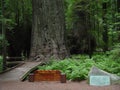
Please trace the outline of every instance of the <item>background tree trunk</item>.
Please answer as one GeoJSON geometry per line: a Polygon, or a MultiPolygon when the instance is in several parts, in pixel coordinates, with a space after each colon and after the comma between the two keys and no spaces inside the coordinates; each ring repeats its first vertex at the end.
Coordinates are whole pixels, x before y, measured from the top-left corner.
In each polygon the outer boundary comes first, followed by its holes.
{"type": "Polygon", "coordinates": [[[31,51],[30,58],[33,60],[47,60],[51,58],[58,59],[62,59],[66,57],[67,55],[67,51],[65,45],[65,35],[64,37],[65,28],[64,11],[63,0],[33,0],[33,23],[32,36],[31,51]]]}

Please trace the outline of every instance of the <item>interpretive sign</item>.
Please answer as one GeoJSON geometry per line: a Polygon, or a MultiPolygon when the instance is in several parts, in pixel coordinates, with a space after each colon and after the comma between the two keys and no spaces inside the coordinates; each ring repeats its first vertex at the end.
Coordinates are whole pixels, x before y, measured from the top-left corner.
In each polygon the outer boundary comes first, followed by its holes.
{"type": "Polygon", "coordinates": [[[110,85],[110,77],[108,76],[90,76],[90,85],[97,86],[103,86],[110,85]]]}

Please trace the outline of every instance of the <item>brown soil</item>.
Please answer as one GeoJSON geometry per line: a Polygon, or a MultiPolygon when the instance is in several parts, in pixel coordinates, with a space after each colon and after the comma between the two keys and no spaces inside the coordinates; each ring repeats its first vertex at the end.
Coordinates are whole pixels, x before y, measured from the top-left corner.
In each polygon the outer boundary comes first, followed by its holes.
{"type": "Polygon", "coordinates": [[[87,81],[77,82],[75,82],[67,81],[67,83],[53,82],[32,82],[24,81],[26,82],[14,81],[8,81],[4,82],[0,82],[0,90],[120,90],[120,85],[113,85],[101,87],[99,86],[100,87],[96,86],[91,86],[87,84],[87,81]]]}

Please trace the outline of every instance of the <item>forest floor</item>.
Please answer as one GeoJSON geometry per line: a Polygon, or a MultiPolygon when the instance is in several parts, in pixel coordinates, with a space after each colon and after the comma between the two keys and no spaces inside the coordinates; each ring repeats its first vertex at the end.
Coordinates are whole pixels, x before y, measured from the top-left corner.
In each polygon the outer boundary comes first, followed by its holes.
{"type": "Polygon", "coordinates": [[[1,82],[0,80],[0,90],[120,90],[120,85],[114,85],[99,87],[101,86],[97,87],[99,86],[91,86],[87,84],[87,81],[75,82],[67,81],[67,83],[53,82],[30,82],[26,81],[22,82],[18,81],[9,81],[1,82]]]}

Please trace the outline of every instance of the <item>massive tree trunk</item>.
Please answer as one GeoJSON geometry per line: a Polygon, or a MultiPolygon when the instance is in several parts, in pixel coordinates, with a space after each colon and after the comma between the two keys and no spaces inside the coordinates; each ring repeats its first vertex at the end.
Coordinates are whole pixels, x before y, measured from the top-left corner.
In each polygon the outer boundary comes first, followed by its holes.
{"type": "Polygon", "coordinates": [[[67,51],[65,45],[65,39],[64,35],[65,29],[64,10],[64,8],[63,4],[64,0],[33,0],[33,23],[32,36],[31,51],[30,58],[33,60],[49,60],[51,58],[58,59],[62,59],[66,57],[67,55],[67,51]]]}

